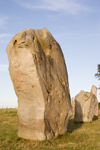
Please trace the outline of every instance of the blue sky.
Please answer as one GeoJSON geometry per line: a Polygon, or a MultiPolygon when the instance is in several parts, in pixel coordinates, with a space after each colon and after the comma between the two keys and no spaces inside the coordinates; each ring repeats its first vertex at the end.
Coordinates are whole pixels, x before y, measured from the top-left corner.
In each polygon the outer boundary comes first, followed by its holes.
{"type": "MultiPolygon", "coordinates": [[[[52,34],[60,45],[62,49],[66,63],[69,79],[69,85],[71,97],[73,97],[78,94],[81,90],[90,91],[93,83],[97,88],[100,84],[98,80],[93,76],[97,71],[97,64],[100,64],[100,0],[61,0],[16,0],[0,0],[0,107],[17,107],[17,98],[14,91],[12,82],[11,81],[8,70],[8,66],[9,64],[6,52],[6,48],[8,44],[14,35],[24,29],[32,28],[35,29],[40,29],[44,27],[48,29],[52,34]]],[[[100,101],[99,95],[98,100],[100,101]]]]}

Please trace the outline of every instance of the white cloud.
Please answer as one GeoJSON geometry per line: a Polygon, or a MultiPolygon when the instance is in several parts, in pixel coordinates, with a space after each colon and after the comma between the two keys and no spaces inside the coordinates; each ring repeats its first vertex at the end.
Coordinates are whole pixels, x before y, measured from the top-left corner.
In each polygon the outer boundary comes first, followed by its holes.
{"type": "Polygon", "coordinates": [[[90,10],[90,8],[81,4],[79,0],[49,0],[51,1],[47,0],[39,0],[32,2],[34,1],[30,0],[27,2],[27,0],[21,0],[18,2],[17,0],[17,4],[18,3],[24,7],[31,9],[41,9],[53,11],[58,11],[62,12],[66,14],[70,14],[74,15],[80,12],[81,11],[86,11],[90,10]]]}
{"type": "Polygon", "coordinates": [[[0,71],[7,71],[8,69],[8,65],[2,64],[0,66],[0,71]]]}

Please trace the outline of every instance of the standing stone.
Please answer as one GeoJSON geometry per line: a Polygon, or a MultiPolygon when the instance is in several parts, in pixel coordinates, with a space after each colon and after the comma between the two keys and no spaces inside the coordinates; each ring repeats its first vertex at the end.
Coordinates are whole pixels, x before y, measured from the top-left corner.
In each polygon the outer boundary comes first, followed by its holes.
{"type": "Polygon", "coordinates": [[[72,106],[73,114],[75,114],[75,97],[72,97],[72,106]]]}
{"type": "Polygon", "coordinates": [[[13,37],[6,49],[8,55],[9,63],[9,72],[14,86],[15,92],[18,98],[18,136],[26,139],[43,140],[48,139],[48,140],[58,136],[58,134],[63,134],[67,130],[68,118],[72,115],[70,95],[69,91],[68,78],[66,67],[62,51],[59,45],[51,34],[45,27],[40,30],[28,29],[20,32],[13,37]]]}
{"type": "MultiPolygon", "coordinates": [[[[91,91],[97,98],[97,87],[93,85],[92,84],[91,91]]],[[[98,101],[97,99],[96,110],[97,110],[95,114],[95,116],[98,116],[98,101]]]]}
{"type": "Polygon", "coordinates": [[[93,120],[94,116],[97,116],[98,114],[98,101],[96,95],[91,92],[86,92],[82,91],[77,95],[75,97],[75,112],[74,121],[77,122],[91,122],[93,120]]]}
{"type": "Polygon", "coordinates": [[[91,91],[94,95],[95,93],[96,98],[97,96],[97,87],[93,85],[92,86],[91,91]]]}

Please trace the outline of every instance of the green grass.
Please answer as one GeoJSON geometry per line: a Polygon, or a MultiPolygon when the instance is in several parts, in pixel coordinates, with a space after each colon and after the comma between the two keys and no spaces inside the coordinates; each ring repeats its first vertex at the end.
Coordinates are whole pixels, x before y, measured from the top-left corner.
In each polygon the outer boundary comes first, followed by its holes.
{"type": "Polygon", "coordinates": [[[94,118],[94,121],[90,123],[74,123],[73,118],[69,119],[68,130],[64,135],[59,135],[58,138],[48,141],[47,140],[43,141],[26,140],[18,137],[17,134],[17,124],[18,126],[17,119],[17,110],[15,109],[0,109],[0,150],[100,150],[100,109],[98,118],[94,118]]]}

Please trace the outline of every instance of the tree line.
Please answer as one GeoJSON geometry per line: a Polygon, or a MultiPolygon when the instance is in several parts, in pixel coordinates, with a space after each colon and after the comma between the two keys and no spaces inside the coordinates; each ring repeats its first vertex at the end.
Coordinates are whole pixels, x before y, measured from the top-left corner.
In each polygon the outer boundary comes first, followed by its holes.
{"type": "MultiPolygon", "coordinates": [[[[100,64],[98,64],[97,67],[97,74],[96,72],[95,76],[99,81],[100,79],[100,64]]],[[[100,86],[98,88],[100,91],[100,86]]],[[[99,94],[100,94],[100,93],[99,92],[99,94]]]]}

